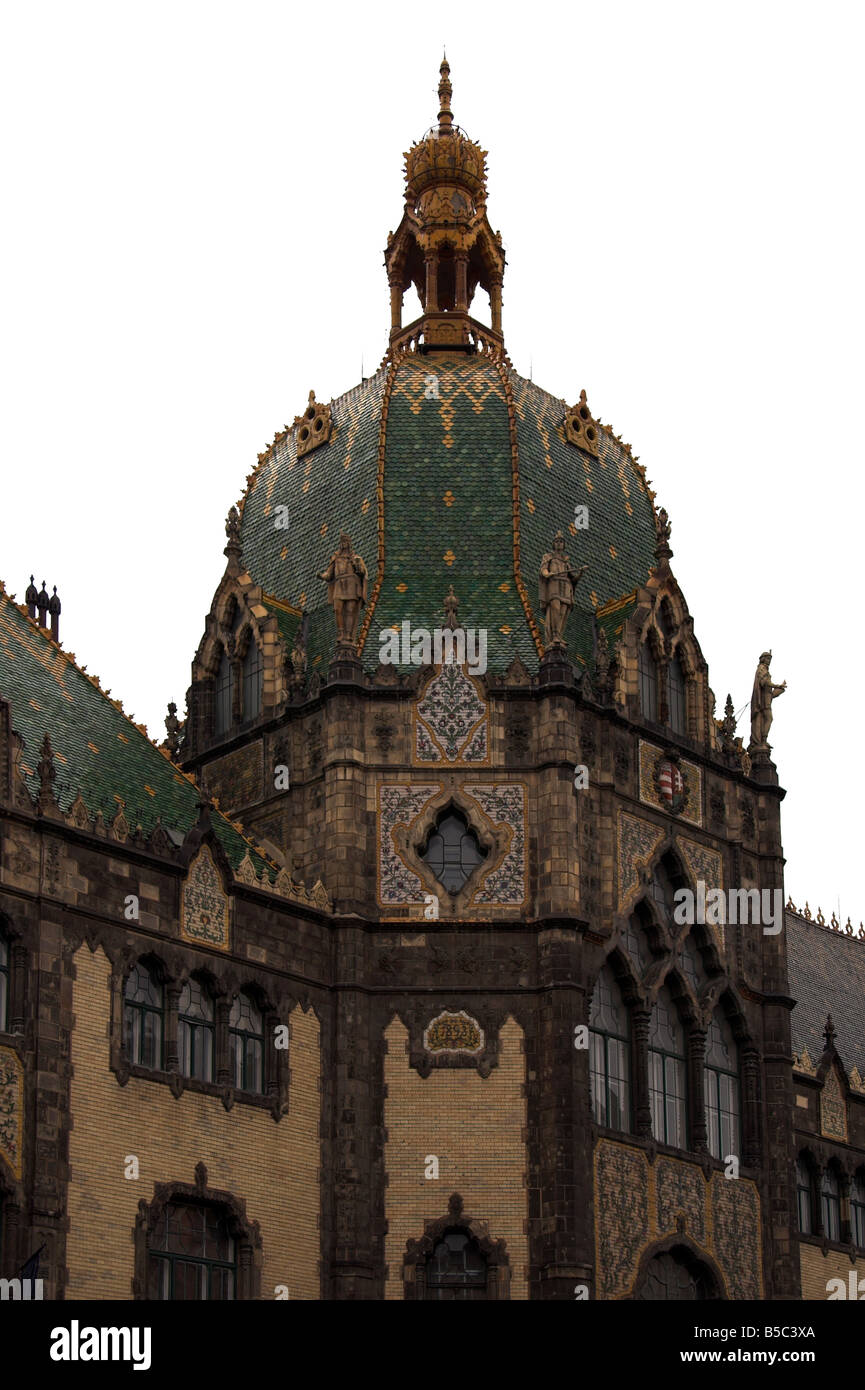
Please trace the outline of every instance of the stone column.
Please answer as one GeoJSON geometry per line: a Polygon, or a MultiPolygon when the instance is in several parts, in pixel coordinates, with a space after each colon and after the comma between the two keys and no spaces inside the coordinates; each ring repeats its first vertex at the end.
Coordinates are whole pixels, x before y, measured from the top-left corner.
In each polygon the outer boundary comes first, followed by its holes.
{"type": "Polygon", "coordinates": [[[634,1125],[635,1132],[639,1137],[650,1138],[652,1133],[648,1064],[648,1041],[651,1017],[651,1010],[641,1007],[634,1010],[631,1016],[632,1028],[632,1086],[634,1125]]]}
{"type": "Polygon", "coordinates": [[[166,1003],[164,1061],[164,1067],[166,1071],[175,1072],[179,1071],[179,1024],[178,1009],[181,986],[174,981],[166,985],[166,1003]]]}
{"type": "Polygon", "coordinates": [[[591,1119],[589,1095],[589,1051],[574,1047],[574,1027],[588,1022],[588,1001],[580,976],[581,934],[573,923],[548,920],[538,935],[539,997],[527,1064],[537,1075],[529,1091],[529,1142],[530,1164],[529,1221],[531,1260],[531,1298],[573,1302],[575,1284],[591,1285],[593,1266],[593,1236],[591,1119]]]}
{"type": "Polygon", "coordinates": [[[467,284],[468,262],[468,252],[457,252],[454,257],[455,267],[455,311],[468,312],[468,289],[467,284]]]}
{"type": "Polygon", "coordinates": [[[216,1084],[223,1087],[234,1083],[229,1068],[228,1026],[230,1011],[230,1001],[223,995],[215,1001],[215,1056],[214,1060],[216,1084]]]}
{"type": "Polygon", "coordinates": [[[391,328],[394,331],[401,329],[403,293],[399,284],[392,282],[390,288],[391,328]]]}
{"type": "Polygon", "coordinates": [[[425,312],[438,312],[438,290],[437,283],[438,257],[436,253],[430,252],[425,255],[425,299],[424,308],[425,312]]]}
{"type": "Polygon", "coordinates": [[[491,278],[490,287],[491,326],[494,332],[501,334],[502,329],[502,275],[496,275],[491,278]]]}
{"type": "Polygon", "coordinates": [[[689,1031],[688,1044],[688,1065],[690,1150],[699,1153],[708,1152],[708,1137],[704,1093],[704,1072],[706,1041],[706,1029],[694,1027],[689,1031]]]}

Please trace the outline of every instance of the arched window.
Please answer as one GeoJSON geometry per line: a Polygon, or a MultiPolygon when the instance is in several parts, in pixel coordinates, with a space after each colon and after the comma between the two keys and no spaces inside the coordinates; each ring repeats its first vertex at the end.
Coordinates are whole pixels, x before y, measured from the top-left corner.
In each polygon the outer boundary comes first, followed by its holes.
{"type": "Polygon", "coordinates": [[[426,862],[436,877],[450,893],[457,894],[487,855],[464,815],[450,808],[437,822],[420,857],[426,862]]]}
{"type": "Polygon", "coordinates": [[[851,1180],[850,1191],[851,1237],[853,1244],[861,1249],[865,1249],[865,1177],[861,1170],[851,1180]]]}
{"type": "Polygon", "coordinates": [[[686,976],[694,991],[698,995],[705,981],[705,974],[698,946],[692,935],[688,934],[681,946],[679,952],[679,961],[683,974],[686,976]]]}
{"type": "Polygon", "coordinates": [[[166,1204],[149,1235],[147,1249],[148,1281],[148,1298],[155,1300],[189,1301],[194,1300],[230,1300],[236,1297],[237,1269],[236,1242],[230,1231],[226,1213],[215,1205],[179,1201],[166,1204]]]}
{"type": "Polygon", "coordinates": [[[821,1209],[823,1232],[827,1239],[834,1241],[841,1241],[840,1209],[840,1188],[837,1174],[832,1167],[825,1169],[821,1181],[821,1209]]]}
{"type": "Polygon", "coordinates": [[[589,1019],[590,1033],[590,1080],[593,1114],[598,1124],[624,1132],[630,1132],[630,1036],[629,1017],[618,984],[606,964],[598,976],[593,993],[589,1019]]]}
{"type": "Polygon", "coordinates": [[[738,1050],[729,1023],[722,1013],[716,1011],[707,1031],[704,1073],[704,1098],[709,1152],[718,1159],[740,1154],[740,1092],[738,1070],[738,1050]]]}
{"type": "Polygon", "coordinates": [[[798,1220],[800,1233],[812,1235],[814,1226],[813,1219],[813,1187],[811,1170],[804,1156],[800,1155],[796,1166],[798,1220]]]}
{"type": "Polygon", "coordinates": [[[667,669],[667,692],[668,716],[670,727],[677,733],[683,734],[687,732],[685,683],[684,674],[678,654],[674,654],[668,664],[667,669]]]}
{"type": "Polygon", "coordinates": [[[9,1016],[10,969],[10,961],[9,944],[5,937],[0,932],[0,1032],[7,1031],[9,1016]]]}
{"type": "Polygon", "coordinates": [[[263,669],[260,650],[251,632],[243,664],[243,718],[247,721],[257,717],[261,713],[263,669]]]}
{"type": "Polygon", "coordinates": [[[686,1070],[684,1030],[671,996],[666,989],[662,989],[652,1012],[648,1043],[649,1085],[653,1136],[659,1142],[679,1148],[686,1148],[686,1070]]]}
{"type": "Polygon", "coordinates": [[[151,1069],[161,1069],[163,1065],[163,1036],[164,1002],[163,988],[146,965],[140,962],[133,967],[126,983],[124,1005],[126,1051],[130,1062],[151,1069]]]}
{"type": "Polygon", "coordinates": [[[179,1026],[178,1037],[180,1070],[183,1075],[210,1082],[213,1078],[214,1032],[214,1008],[212,999],[200,982],[192,978],[181,989],[178,1006],[179,1026]]]}
{"type": "Polygon", "coordinates": [[[427,1261],[425,1287],[425,1298],[436,1301],[465,1301],[487,1299],[487,1261],[476,1240],[460,1229],[444,1232],[427,1261]]]}
{"type": "Polygon", "coordinates": [[[230,728],[233,721],[233,673],[232,666],[223,648],[216,676],[214,714],[214,726],[216,734],[225,734],[230,728]]]}
{"type": "Polygon", "coordinates": [[[718,1295],[714,1281],[708,1269],[684,1247],[675,1247],[670,1251],[661,1253],[650,1260],[634,1296],[635,1300],[660,1301],[697,1301],[718,1299],[718,1295]]]}
{"type": "Polygon", "coordinates": [[[249,1092],[260,1093],[263,1088],[263,1026],[261,1014],[249,995],[242,993],[235,997],[230,1010],[229,1027],[230,1068],[235,1088],[249,1092]]]}
{"type": "Polygon", "coordinates": [[[658,678],[657,667],[648,640],[640,644],[638,660],[640,698],[640,705],[643,716],[654,721],[658,721],[658,678]]]}

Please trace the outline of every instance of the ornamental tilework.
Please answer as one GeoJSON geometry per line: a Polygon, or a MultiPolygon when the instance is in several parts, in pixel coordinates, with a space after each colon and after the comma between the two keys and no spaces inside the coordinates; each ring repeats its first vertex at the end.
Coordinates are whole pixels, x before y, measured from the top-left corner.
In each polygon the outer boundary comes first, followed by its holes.
{"type": "Polygon", "coordinates": [[[527,894],[525,840],[525,787],[521,784],[496,785],[466,784],[464,790],[480,807],[485,816],[497,827],[504,827],[509,836],[508,847],[499,866],[486,875],[482,885],[473,895],[472,904],[519,907],[525,902],[527,894]]]}
{"type": "Polygon", "coordinates": [[[488,762],[488,706],[480,697],[475,683],[456,662],[446,662],[427,684],[424,694],[414,707],[415,741],[415,761],[422,763],[444,761],[450,763],[468,762],[483,765],[488,762]]]}
{"type": "Polygon", "coordinates": [[[700,1170],[692,1165],[666,1157],[659,1157],[656,1164],[657,1234],[661,1236],[677,1230],[677,1219],[680,1214],[684,1217],[685,1232],[702,1245],[706,1243],[706,1182],[700,1170]]]}
{"type": "Polygon", "coordinates": [[[846,1103],[835,1065],[829,1069],[820,1098],[820,1132],[825,1137],[848,1142],[846,1103]]]}
{"type": "Polygon", "coordinates": [[[711,1195],[711,1212],[713,1253],[727,1283],[729,1297],[734,1300],[763,1299],[763,1288],[761,1257],[761,1226],[759,1197],[755,1185],[748,1179],[729,1180],[716,1171],[712,1176],[711,1195]]]}
{"type": "Polygon", "coordinates": [[[726,1284],[725,1295],[733,1299],[763,1298],[760,1203],[756,1187],[749,1179],[729,1180],[716,1171],[708,1184],[697,1164],[660,1155],[653,1166],[643,1151],[604,1138],[596,1143],[594,1160],[596,1280],[597,1297],[604,1299],[628,1297],[636,1288],[641,1262],[657,1243],[680,1231],[679,1216],[684,1218],[683,1240],[716,1263],[726,1284]]]}
{"type": "Polygon", "coordinates": [[[594,1157],[596,1267],[597,1294],[599,1298],[612,1299],[627,1293],[631,1288],[639,1261],[639,1254],[650,1238],[647,1159],[641,1151],[602,1139],[596,1146],[594,1157]]]}
{"type": "Polygon", "coordinates": [[[0,1047],[0,1152],[17,1180],[22,1177],[23,1101],[23,1064],[14,1049],[0,1047]]]}
{"type": "Polygon", "coordinates": [[[424,1031],[423,1044],[426,1050],[433,1053],[441,1052],[475,1054],[483,1051],[484,1035],[476,1020],[463,1011],[455,1012],[445,1011],[432,1020],[424,1031]]]}
{"type": "MultiPolygon", "coordinates": [[[[664,759],[663,749],[641,740],[639,746],[640,801],[672,815],[670,806],[660,794],[656,772],[659,759],[664,759]]],[[[702,825],[702,773],[700,767],[683,759],[677,764],[687,792],[685,805],[676,815],[677,820],[700,826],[702,825]]]]}
{"type": "Polygon", "coordinates": [[[378,787],[379,881],[379,903],[384,907],[424,902],[425,895],[420,877],[407,866],[395,843],[394,832],[398,826],[410,827],[420,814],[426,804],[440,789],[439,784],[415,786],[388,784],[378,787]]]}
{"type": "MultiPolygon", "coordinates": [[[[712,889],[723,890],[723,861],[720,853],[698,842],[685,838],[679,838],[676,843],[685,860],[688,869],[695,883],[704,882],[707,893],[712,889]]],[[[722,957],[725,949],[725,932],[724,925],[710,921],[706,923],[711,929],[722,957]]]]}
{"type": "Polygon", "coordinates": [[[183,939],[212,946],[222,950],[230,950],[229,905],[220,874],[209,846],[204,844],[189,865],[182,892],[180,934],[183,939]]]}
{"type": "Polygon", "coordinates": [[[618,827],[618,898],[619,912],[623,911],[640,886],[639,868],[648,866],[658,846],[665,837],[665,831],[653,823],[647,822],[620,811],[618,827]]]}

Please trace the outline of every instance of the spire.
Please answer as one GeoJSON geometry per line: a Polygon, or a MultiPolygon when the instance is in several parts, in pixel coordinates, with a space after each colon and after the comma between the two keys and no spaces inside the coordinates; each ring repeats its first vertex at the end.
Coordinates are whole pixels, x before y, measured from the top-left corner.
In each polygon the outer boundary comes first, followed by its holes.
{"type": "Polygon", "coordinates": [[[27,607],[29,617],[34,620],[36,619],[36,610],[38,599],[38,593],[34,581],[34,575],[31,573],[30,582],[25,594],[25,600],[27,607]]]}
{"type": "Polygon", "coordinates": [[[439,126],[438,130],[439,136],[447,136],[452,133],[453,117],[451,108],[452,86],[449,76],[450,70],[445,53],[440,68],[440,79],[438,91],[440,109],[439,114],[439,126]]]}
{"type": "Polygon", "coordinates": [[[502,285],[505,257],[500,234],[491,228],[487,214],[486,152],[453,122],[450,68],[445,54],[440,66],[438,123],[405,153],[405,210],[397,232],[389,234],[385,256],[391,303],[391,344],[393,349],[427,352],[434,349],[501,356],[503,350],[502,319],[502,285]],[[423,312],[421,318],[404,327],[402,323],[403,296],[412,284],[416,288],[423,312]],[[472,301],[478,287],[489,295],[490,325],[471,318],[472,301]]]}
{"type": "Polygon", "coordinates": [[[225,529],[227,542],[224,552],[229,562],[229,568],[234,572],[239,572],[242,557],[240,537],[240,518],[236,506],[231,506],[226,521],[225,529]]]}

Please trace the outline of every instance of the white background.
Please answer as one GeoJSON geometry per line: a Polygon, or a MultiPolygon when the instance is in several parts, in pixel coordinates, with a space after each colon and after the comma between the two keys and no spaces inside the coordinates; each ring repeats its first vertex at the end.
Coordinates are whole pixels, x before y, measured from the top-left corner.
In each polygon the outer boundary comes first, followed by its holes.
{"type": "Polygon", "coordinates": [[[635,447],[673,521],[673,567],[690,605],[718,703],[747,704],[759,652],[772,646],[774,679],[789,681],[770,734],[782,784],[787,887],[796,902],[865,918],[861,839],[863,218],[862,5],[785,3],[400,6],[368,4],[33,3],[4,5],[0,40],[2,355],[0,575],[21,600],[31,571],[61,592],[63,641],[161,740],[166,701],[184,702],[192,659],[223,564],[224,520],[260,450],[301,411],[311,386],[324,401],[348,389],[381,362],[390,322],[382,250],[402,211],[402,153],[434,120],[442,43],[448,44],[456,120],[489,151],[490,218],[507,248],[503,328],[516,369],[572,402],[584,386],[592,409],[635,447]]]}

